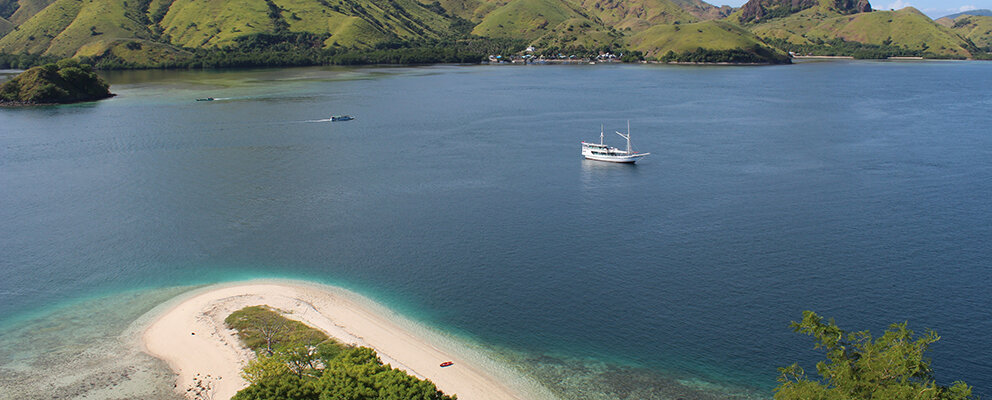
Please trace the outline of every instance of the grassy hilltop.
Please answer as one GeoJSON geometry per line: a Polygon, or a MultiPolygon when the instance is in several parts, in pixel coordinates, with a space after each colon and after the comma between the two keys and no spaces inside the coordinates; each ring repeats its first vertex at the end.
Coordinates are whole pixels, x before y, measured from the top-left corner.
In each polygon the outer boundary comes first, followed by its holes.
{"type": "Polygon", "coordinates": [[[911,7],[898,11],[872,11],[868,0],[751,0],[739,9],[715,6],[699,0],[0,0],[0,54],[84,58],[104,66],[260,65],[375,62],[478,61],[487,54],[517,52],[530,45],[540,54],[596,55],[601,52],[628,53],[652,58],[693,53],[692,60],[781,62],[786,51],[815,54],[843,54],[870,57],[913,55],[936,58],[973,58],[989,51],[989,17],[963,16],[938,24],[911,7]]]}
{"type": "Polygon", "coordinates": [[[712,50],[730,50],[745,49],[750,52],[755,48],[767,48],[770,53],[776,53],[780,59],[784,59],[784,53],[772,49],[752,33],[739,26],[723,21],[707,21],[697,23],[674,25],[658,25],[632,36],[630,44],[633,49],[641,51],[650,56],[659,57],[670,51],[675,54],[691,52],[701,47],[699,43],[706,43],[705,49],[712,50]]]}
{"type": "Polygon", "coordinates": [[[895,51],[906,50],[907,54],[943,58],[966,58],[971,56],[964,39],[949,29],[935,23],[916,9],[908,7],[898,11],[876,11],[851,15],[841,15],[816,8],[811,8],[783,18],[774,19],[751,26],[750,30],[759,36],[765,38],[780,39],[785,42],[797,45],[816,45],[829,48],[825,43],[838,40],[882,47],[895,51]]]}

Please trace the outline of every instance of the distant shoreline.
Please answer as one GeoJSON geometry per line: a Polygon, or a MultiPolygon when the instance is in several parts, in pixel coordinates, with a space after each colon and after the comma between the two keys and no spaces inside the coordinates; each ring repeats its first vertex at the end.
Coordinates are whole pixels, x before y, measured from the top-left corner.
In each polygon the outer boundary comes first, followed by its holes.
{"type": "Polygon", "coordinates": [[[442,344],[411,327],[408,321],[363,297],[340,288],[298,281],[263,280],[213,285],[179,297],[183,299],[153,320],[141,335],[145,352],[165,361],[177,375],[176,390],[183,393],[192,385],[196,376],[210,376],[215,388],[215,399],[228,399],[248,384],[240,376],[240,369],[255,355],[242,346],[234,331],[225,326],[223,320],[234,311],[253,305],[266,305],[281,310],[288,318],[298,320],[321,330],[342,343],[374,348],[384,362],[420,378],[429,379],[447,394],[455,394],[464,399],[481,400],[519,400],[535,398],[531,393],[525,396],[504,383],[480,365],[478,356],[442,344]],[[441,368],[439,363],[453,360],[453,367],[441,368]]]}
{"type": "Polygon", "coordinates": [[[0,108],[14,108],[27,107],[50,106],[54,106],[94,102],[114,97],[117,95],[112,93],[110,96],[104,98],[75,101],[62,103],[50,102],[41,102],[37,103],[33,102],[13,101],[6,101],[0,100],[0,108]]]}
{"type": "Polygon", "coordinates": [[[836,59],[852,60],[856,59],[852,56],[794,56],[791,58],[796,59],[836,59]]]}

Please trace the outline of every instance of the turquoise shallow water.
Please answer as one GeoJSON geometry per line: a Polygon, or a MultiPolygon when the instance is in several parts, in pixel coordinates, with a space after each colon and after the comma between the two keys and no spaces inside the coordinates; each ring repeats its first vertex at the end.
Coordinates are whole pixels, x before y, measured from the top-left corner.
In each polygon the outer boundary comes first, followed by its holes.
{"type": "MultiPolygon", "coordinates": [[[[879,331],[889,323],[908,320],[913,329],[935,328],[943,338],[931,351],[939,380],[964,379],[986,396],[992,386],[988,331],[990,227],[992,63],[831,62],[755,68],[616,66],[317,68],[207,72],[139,71],[108,73],[116,98],[93,104],[0,111],[0,272],[0,324],[17,334],[0,335],[0,365],[20,371],[40,370],[60,360],[44,357],[76,330],[92,332],[84,342],[119,336],[152,305],[192,285],[258,277],[287,277],[343,285],[505,359],[563,398],[691,398],[766,397],[775,383],[776,367],[815,360],[812,344],[786,327],[807,308],[835,318],[846,328],[879,331]],[[635,148],[653,154],[634,167],[582,161],[578,156],[580,140],[595,140],[600,126],[621,130],[630,118],[635,148]],[[122,307],[99,306],[122,293],[137,296],[122,307]],[[355,114],[352,122],[321,122],[333,114],[355,114]],[[33,329],[57,324],[40,340],[33,329]],[[192,101],[208,95],[222,100],[207,103],[192,101]]],[[[154,386],[162,367],[147,359],[126,379],[154,386]]],[[[113,366],[115,357],[96,357],[113,366]]]]}

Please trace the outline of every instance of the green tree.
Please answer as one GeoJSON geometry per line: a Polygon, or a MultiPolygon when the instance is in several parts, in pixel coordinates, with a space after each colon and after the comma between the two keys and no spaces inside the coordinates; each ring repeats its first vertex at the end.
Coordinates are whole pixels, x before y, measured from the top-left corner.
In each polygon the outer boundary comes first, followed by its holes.
{"type": "Polygon", "coordinates": [[[915,336],[905,322],[890,325],[882,337],[874,339],[868,331],[847,332],[839,328],[832,319],[825,323],[822,317],[811,311],[804,311],[802,321],[790,323],[793,330],[813,337],[816,341],[815,348],[826,350],[827,360],[818,362],[816,367],[821,379],[809,379],[798,363],[779,370],[779,385],[775,390],[774,398],[778,400],[799,399],[921,399],[973,399],[971,387],[959,380],[949,387],[940,386],[935,383],[929,359],[923,357],[929,346],[940,338],[933,330],[922,336],[915,336]]]}
{"type": "Polygon", "coordinates": [[[249,362],[242,370],[241,376],[250,384],[254,384],[269,380],[276,377],[289,374],[292,372],[286,362],[280,356],[276,355],[268,356],[262,355],[257,358],[249,362]]]}
{"type": "Polygon", "coordinates": [[[231,400],[319,400],[319,390],[315,385],[315,381],[311,378],[301,378],[296,375],[289,373],[285,374],[270,376],[253,383],[246,388],[239,391],[231,400]]]}
{"type": "Polygon", "coordinates": [[[289,336],[290,345],[280,348],[279,352],[286,364],[292,372],[301,377],[305,374],[311,373],[317,370],[321,364],[320,359],[322,355],[326,355],[329,347],[341,349],[336,343],[323,343],[329,339],[324,333],[315,330],[307,329],[292,332],[289,336]]]}
{"type": "Polygon", "coordinates": [[[289,320],[274,310],[265,306],[252,306],[232,313],[225,321],[230,327],[239,331],[239,336],[258,354],[258,358],[250,362],[241,373],[250,385],[235,396],[235,400],[426,400],[456,400],[456,396],[446,396],[430,381],[417,379],[403,371],[384,364],[373,349],[339,344],[320,331],[297,321],[289,320]],[[282,326],[269,337],[259,326],[282,326]]]}
{"type": "Polygon", "coordinates": [[[242,338],[250,348],[257,349],[259,342],[264,343],[266,352],[270,356],[274,354],[274,346],[282,341],[284,334],[290,331],[290,325],[289,321],[266,306],[251,306],[233,313],[224,320],[227,325],[239,331],[242,338]]]}

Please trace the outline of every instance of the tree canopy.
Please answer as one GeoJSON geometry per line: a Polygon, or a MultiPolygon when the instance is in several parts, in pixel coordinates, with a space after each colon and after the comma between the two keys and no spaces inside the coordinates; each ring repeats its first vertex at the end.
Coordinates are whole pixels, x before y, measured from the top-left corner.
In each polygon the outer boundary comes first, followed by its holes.
{"type": "Polygon", "coordinates": [[[345,346],[329,338],[322,332],[297,321],[291,321],[268,307],[256,306],[239,310],[225,320],[229,326],[237,330],[246,343],[258,353],[259,357],[248,364],[241,373],[250,385],[236,394],[232,400],[453,400],[457,396],[449,396],[438,390],[432,382],[419,379],[383,363],[374,350],[363,347],[345,346]]]}
{"type": "Polygon", "coordinates": [[[971,387],[959,380],[948,387],[937,385],[934,379],[929,359],[924,356],[930,345],[941,339],[934,331],[928,331],[925,335],[915,336],[905,322],[890,325],[883,335],[875,340],[868,331],[847,332],[839,328],[833,319],[825,322],[822,317],[811,311],[805,311],[801,322],[792,322],[791,326],[795,332],[811,336],[816,340],[815,348],[826,350],[827,360],[818,362],[816,366],[820,379],[810,378],[798,364],[780,369],[779,384],[773,397],[777,400],[806,399],[884,399],[888,400],[907,399],[932,400],[973,399],[971,387]]]}

